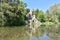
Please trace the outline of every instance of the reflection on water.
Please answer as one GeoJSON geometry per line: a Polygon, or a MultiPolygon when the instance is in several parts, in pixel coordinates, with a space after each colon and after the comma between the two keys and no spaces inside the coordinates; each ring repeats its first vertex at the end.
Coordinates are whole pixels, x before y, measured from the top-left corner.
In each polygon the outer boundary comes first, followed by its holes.
{"type": "Polygon", "coordinates": [[[45,32],[41,38],[40,36],[40,40],[50,40],[49,35],[48,37],[46,33],[45,32]]]}
{"type": "Polygon", "coordinates": [[[36,33],[32,35],[34,36],[30,37],[30,40],[60,40],[60,26],[58,25],[51,25],[47,26],[42,26],[38,28],[36,33]]]}
{"type": "Polygon", "coordinates": [[[42,37],[37,37],[39,38],[35,37],[32,37],[31,40],[50,40],[49,35],[48,37],[46,33],[44,33],[42,37]]]}
{"type": "Polygon", "coordinates": [[[60,25],[48,25],[50,26],[41,25],[40,27],[36,29],[36,33],[32,33],[32,36],[30,36],[26,33],[28,33],[28,29],[23,27],[12,27],[14,28],[8,27],[0,27],[0,40],[60,40],[60,25]]]}

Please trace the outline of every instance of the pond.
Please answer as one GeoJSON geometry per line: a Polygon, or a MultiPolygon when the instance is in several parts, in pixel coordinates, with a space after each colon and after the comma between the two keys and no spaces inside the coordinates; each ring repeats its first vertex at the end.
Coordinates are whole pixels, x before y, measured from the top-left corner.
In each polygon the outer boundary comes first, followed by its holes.
{"type": "Polygon", "coordinates": [[[28,32],[27,28],[21,27],[23,28],[19,27],[11,27],[13,28],[9,27],[0,27],[0,40],[60,40],[60,25],[46,25],[48,26],[44,25],[41,25],[38,29],[37,28],[35,33],[32,33],[32,36],[30,36],[25,32],[28,32]]]}
{"type": "Polygon", "coordinates": [[[51,25],[45,26],[43,25],[41,26],[37,29],[36,34],[35,32],[31,38],[30,36],[30,40],[60,40],[60,25],[51,25]]]}

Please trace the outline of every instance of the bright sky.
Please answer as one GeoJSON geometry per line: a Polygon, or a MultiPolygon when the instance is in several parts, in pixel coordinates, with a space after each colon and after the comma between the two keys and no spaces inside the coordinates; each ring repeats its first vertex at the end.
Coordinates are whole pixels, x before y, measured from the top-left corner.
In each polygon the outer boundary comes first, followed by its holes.
{"type": "Polygon", "coordinates": [[[40,9],[44,11],[47,11],[45,10],[49,9],[49,7],[56,3],[60,3],[60,0],[22,0],[27,3],[27,8],[34,9],[40,9]]]}

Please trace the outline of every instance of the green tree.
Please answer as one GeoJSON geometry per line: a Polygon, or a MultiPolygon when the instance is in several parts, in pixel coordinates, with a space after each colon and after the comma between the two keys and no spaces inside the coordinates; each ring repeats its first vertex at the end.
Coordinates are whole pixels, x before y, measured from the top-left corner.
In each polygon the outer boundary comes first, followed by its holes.
{"type": "Polygon", "coordinates": [[[45,14],[45,18],[46,22],[53,22],[54,21],[53,16],[51,13],[50,14],[48,9],[45,14]]]}
{"type": "Polygon", "coordinates": [[[58,16],[58,20],[60,23],[60,13],[58,16]]]}
{"type": "Polygon", "coordinates": [[[41,9],[38,15],[38,20],[41,22],[45,22],[45,16],[43,11],[41,9]]]}
{"type": "Polygon", "coordinates": [[[5,21],[3,21],[0,23],[3,24],[2,22],[4,22],[4,25],[7,26],[18,26],[26,24],[25,23],[25,12],[24,11],[26,7],[26,2],[25,4],[22,0],[20,4],[20,0],[19,3],[11,2],[12,3],[8,2],[8,3],[3,2],[1,6],[2,9],[1,10],[3,14],[2,14],[4,17],[4,20],[3,17],[1,18],[5,21]]]}
{"type": "Polygon", "coordinates": [[[49,13],[52,13],[54,21],[54,22],[58,22],[58,16],[60,12],[60,10],[59,12],[60,8],[58,7],[60,7],[60,3],[59,3],[57,4],[56,4],[52,6],[51,6],[49,11],[51,12],[49,13]]]}

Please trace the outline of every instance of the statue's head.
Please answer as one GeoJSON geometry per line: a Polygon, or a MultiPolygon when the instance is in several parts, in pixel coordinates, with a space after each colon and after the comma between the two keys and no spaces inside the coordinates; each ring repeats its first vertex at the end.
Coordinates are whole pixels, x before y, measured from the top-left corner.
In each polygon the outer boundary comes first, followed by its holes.
{"type": "Polygon", "coordinates": [[[32,14],[32,11],[30,10],[29,14],[32,14]]]}

